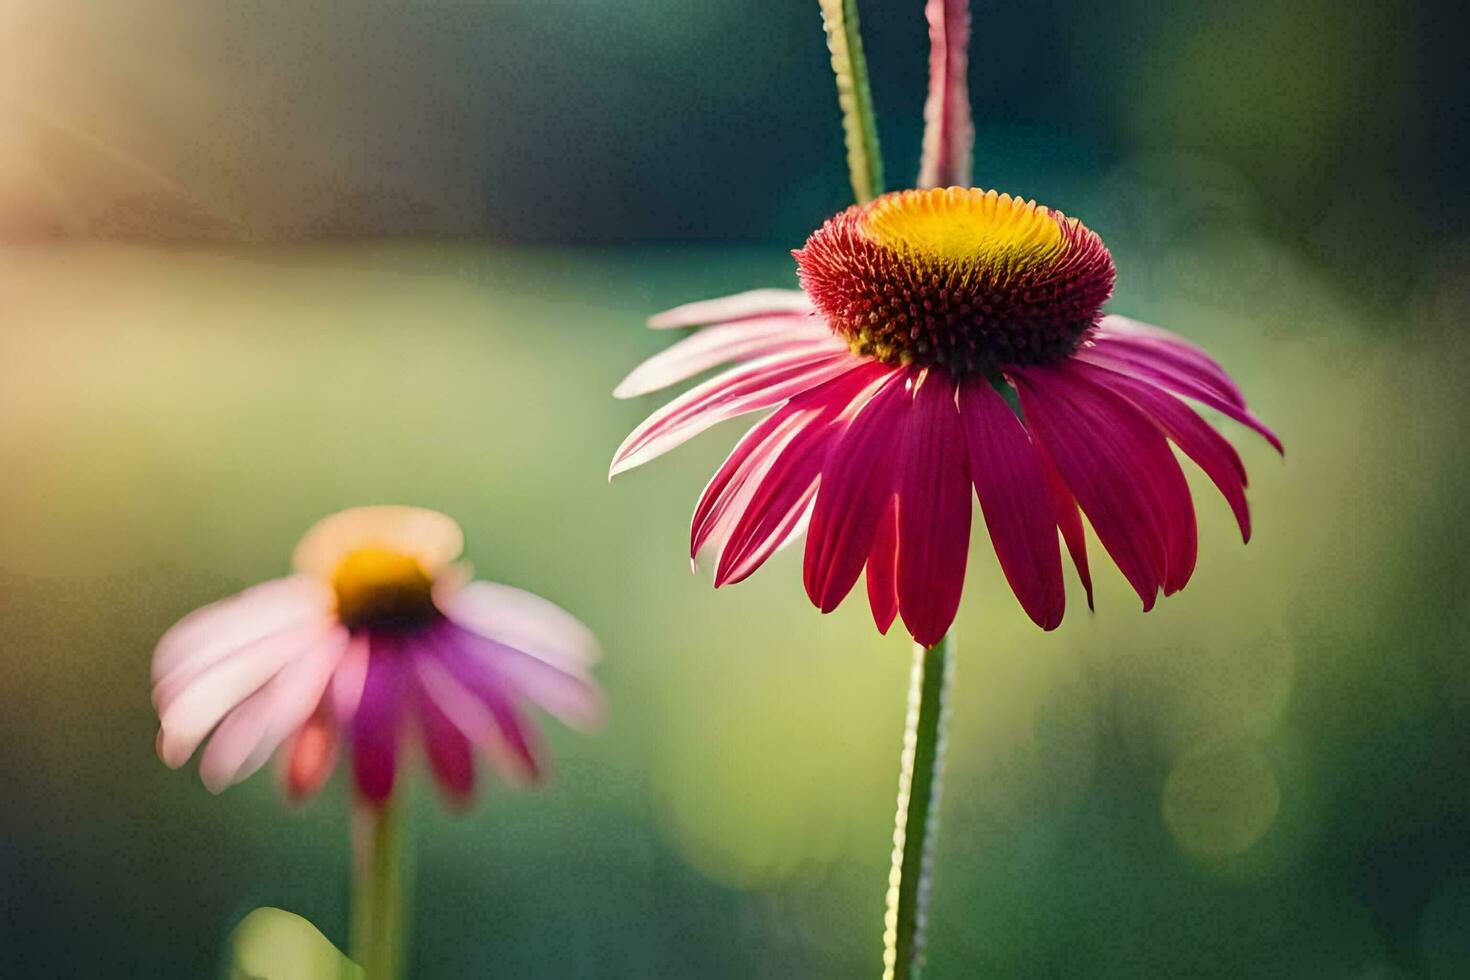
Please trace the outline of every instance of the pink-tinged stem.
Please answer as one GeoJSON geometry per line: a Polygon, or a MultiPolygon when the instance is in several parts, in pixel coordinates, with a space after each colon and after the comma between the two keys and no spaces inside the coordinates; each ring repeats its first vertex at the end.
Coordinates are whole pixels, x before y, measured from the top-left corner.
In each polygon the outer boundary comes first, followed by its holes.
{"type": "Polygon", "coordinates": [[[953,670],[953,631],[931,647],[915,646],[900,772],[884,930],[884,980],[917,980],[923,963],[927,906],[943,770],[943,757],[949,716],[949,691],[953,670]]]}
{"type": "Polygon", "coordinates": [[[931,43],[930,66],[930,85],[924,111],[925,130],[918,186],[924,188],[970,185],[972,177],[973,127],[967,80],[967,51],[970,29],[968,0],[927,0],[926,11],[931,43]]]}
{"type": "Polygon", "coordinates": [[[406,943],[403,883],[405,878],[402,845],[401,819],[404,803],[402,789],[393,792],[380,806],[358,797],[353,804],[354,887],[352,911],[352,958],[362,968],[364,980],[393,980],[400,975],[406,943]]]}

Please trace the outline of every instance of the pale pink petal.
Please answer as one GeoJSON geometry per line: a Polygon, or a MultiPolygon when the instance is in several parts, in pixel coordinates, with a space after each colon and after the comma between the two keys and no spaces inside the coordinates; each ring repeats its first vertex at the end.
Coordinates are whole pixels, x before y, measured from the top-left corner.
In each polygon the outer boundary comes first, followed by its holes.
{"type": "Polygon", "coordinates": [[[1249,507],[1244,492],[1247,482],[1245,468],[1234,448],[1191,409],[1175,397],[1150,384],[1104,369],[1096,369],[1094,378],[1129,399],[1156,423],[1208,476],[1224,496],[1238,522],[1243,540],[1249,542],[1251,530],[1249,507]]]}
{"type": "Polygon", "coordinates": [[[960,386],[959,405],[965,431],[970,473],[994,549],[1009,585],[1031,619],[1047,631],[1060,624],[1066,605],[1054,511],[1043,463],[1023,424],[1002,396],[984,378],[960,386]]]}
{"type": "Polygon", "coordinates": [[[965,438],[956,401],[956,386],[949,376],[930,369],[919,382],[907,418],[896,475],[898,550],[897,580],[901,617],[918,644],[931,647],[942,639],[953,622],[959,606],[967,562],[972,506],[965,438]]]}
{"type": "Polygon", "coordinates": [[[511,700],[526,699],[572,727],[586,729],[599,727],[605,721],[606,707],[602,692],[587,674],[579,669],[552,663],[504,643],[467,631],[451,629],[436,632],[435,644],[451,643],[474,662],[478,672],[494,683],[511,700]]]}
{"type": "Polygon", "coordinates": [[[866,586],[871,611],[880,634],[886,635],[898,613],[899,605],[897,586],[898,532],[897,525],[897,497],[891,497],[884,515],[880,518],[866,562],[866,586]]]}
{"type": "Polygon", "coordinates": [[[824,613],[833,610],[850,591],[867,560],[876,530],[893,493],[896,458],[912,399],[908,387],[913,375],[906,369],[892,369],[861,397],[861,407],[829,454],[828,465],[823,469],[807,539],[804,560],[804,584],[809,597],[824,613]]]}
{"type": "Polygon", "coordinates": [[[721,421],[773,406],[850,369],[855,359],[846,349],[816,352],[804,351],[775,355],[747,363],[726,372],[690,390],[658,410],[632,432],[616,452],[609,472],[610,477],[652,460],[721,421]]]}
{"type": "Polygon", "coordinates": [[[925,128],[918,188],[970,186],[973,134],[967,79],[967,49],[970,29],[969,0],[928,0],[925,9],[931,45],[929,90],[924,109],[925,128]]]}
{"type": "Polygon", "coordinates": [[[175,768],[182,765],[221,719],[288,664],[320,643],[337,626],[331,618],[321,617],[256,640],[239,649],[191,679],[182,689],[169,693],[160,710],[160,754],[166,765],[175,768]]]}
{"type": "Polygon", "coordinates": [[[330,679],[348,644],[349,634],[345,627],[337,626],[315,645],[283,668],[269,681],[232,711],[215,730],[201,758],[200,773],[206,787],[216,793],[254,773],[286,738],[303,725],[316,709],[330,679]]]}
{"type": "Polygon", "coordinates": [[[387,800],[394,787],[404,718],[405,699],[411,694],[405,663],[408,657],[401,638],[392,632],[382,631],[371,634],[368,667],[357,709],[351,723],[353,769],[358,790],[367,801],[380,804],[387,800]]]}
{"type": "Polygon", "coordinates": [[[333,678],[329,692],[334,717],[344,725],[349,724],[355,714],[362,695],[369,665],[370,649],[368,633],[358,633],[353,636],[333,678]]]}
{"type": "Polygon", "coordinates": [[[445,616],[460,627],[518,649],[552,664],[575,668],[593,664],[600,656],[599,645],[593,633],[569,612],[538,595],[503,584],[476,581],[443,596],[436,595],[436,602],[445,616]]]}
{"type": "Polygon", "coordinates": [[[806,314],[788,315],[740,321],[704,329],[678,342],[639,365],[614,389],[613,396],[622,399],[635,397],[671,386],[722,364],[796,350],[846,347],[814,317],[806,314]]]}
{"type": "Polygon", "coordinates": [[[199,673],[226,655],[256,640],[330,611],[335,603],[330,587],[315,579],[298,575],[269,581],[252,587],[232,597],[210,604],[192,612],[167,631],[157,646],[152,663],[152,681],[156,686],[167,680],[176,687],[184,678],[199,673]]]}
{"type": "Polygon", "coordinates": [[[436,648],[434,655],[416,657],[415,667],[420,688],[433,700],[447,719],[488,756],[495,771],[506,781],[524,783],[535,778],[537,773],[535,758],[530,752],[522,753],[512,749],[502,733],[500,723],[483,698],[460,680],[448,664],[453,651],[448,656],[436,648]]]}
{"type": "Polygon", "coordinates": [[[666,329],[717,324],[782,313],[809,313],[814,309],[810,299],[800,290],[765,288],[752,290],[729,296],[684,304],[651,317],[647,323],[653,329],[666,329]]]}

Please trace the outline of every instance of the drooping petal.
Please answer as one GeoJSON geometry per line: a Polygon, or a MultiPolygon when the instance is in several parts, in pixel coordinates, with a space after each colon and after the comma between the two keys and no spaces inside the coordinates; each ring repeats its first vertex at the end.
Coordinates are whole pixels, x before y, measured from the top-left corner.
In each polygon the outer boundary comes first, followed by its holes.
{"type": "Polygon", "coordinates": [[[1117,371],[1154,384],[1197,401],[1256,431],[1279,452],[1285,452],[1281,440],[1247,408],[1238,401],[1238,393],[1227,392],[1206,372],[1181,365],[1177,359],[1118,343],[1116,339],[1101,335],[1092,343],[1079,349],[1074,355],[1074,359],[1117,371]]]}
{"type": "Polygon", "coordinates": [[[332,680],[329,692],[334,717],[344,726],[349,724],[355,715],[362,696],[367,675],[370,655],[369,635],[364,632],[353,636],[332,680]]]}
{"type": "Polygon", "coordinates": [[[165,633],[155,651],[152,663],[152,681],[157,686],[167,681],[176,686],[186,677],[196,675],[230,653],[266,636],[330,611],[333,600],[330,589],[317,579],[297,575],[261,583],[234,596],[203,607],[186,616],[165,633]]]}
{"type": "Polygon", "coordinates": [[[1093,589],[1088,560],[1085,534],[1080,511],[1075,499],[1062,478],[1048,458],[1043,447],[1037,442],[1038,457],[1045,475],[1054,518],[1086,594],[1089,610],[1094,609],[1093,589]]]}
{"type": "Polygon", "coordinates": [[[901,617],[916,641],[925,647],[939,643],[953,622],[961,597],[967,560],[972,506],[965,436],[956,402],[956,386],[948,376],[931,369],[918,382],[907,416],[896,476],[898,548],[897,580],[901,617]]]}
{"type": "Polygon", "coordinates": [[[167,691],[159,699],[160,726],[159,751],[164,763],[173,768],[181,766],[222,718],[267,682],[288,664],[320,643],[337,625],[326,617],[309,621],[257,640],[234,652],[200,673],[179,689],[167,691]]]}
{"type": "Polygon", "coordinates": [[[472,797],[475,783],[474,764],[470,740],[441,709],[437,701],[424,687],[418,673],[420,659],[432,655],[415,645],[411,653],[415,666],[415,701],[425,752],[437,782],[454,804],[463,804],[472,797]]]}
{"type": "Polygon", "coordinates": [[[503,584],[475,581],[442,596],[436,596],[436,602],[446,617],[462,628],[505,644],[552,664],[573,668],[590,665],[600,658],[600,647],[593,633],[573,615],[541,596],[503,584]]]}
{"type": "Polygon", "coordinates": [[[1164,527],[1159,522],[1152,483],[1140,477],[1138,470],[1158,455],[1156,442],[1168,453],[1167,445],[1151,424],[1117,408],[1122,400],[1077,383],[1055,368],[1012,369],[1026,422],[1090,520],[1103,545],[1142,600],[1145,611],[1151,609],[1169,571],[1164,527]]]}
{"type": "MultiPolygon", "coordinates": [[[[467,647],[467,635],[452,628],[441,632],[435,662],[446,667],[450,676],[486,710],[491,724],[478,729],[476,733],[466,732],[472,740],[484,747],[503,778],[524,781],[540,779],[542,770],[534,727],[522,716],[515,703],[515,692],[508,690],[502,677],[475,656],[467,647]]],[[[449,704],[442,700],[441,705],[452,719],[457,716],[449,704]]]]}
{"type": "Polygon", "coordinates": [[[337,626],[317,643],[279,671],[274,677],[232,711],[216,729],[201,758],[200,775],[206,787],[215,794],[255,773],[286,738],[302,726],[315,711],[348,644],[349,634],[345,627],[337,626]]]}
{"type": "Polygon", "coordinates": [[[517,783],[525,783],[534,777],[534,769],[507,744],[497,720],[483,699],[465,685],[450,668],[450,660],[443,650],[436,650],[434,657],[420,658],[415,665],[419,683],[425,694],[433,700],[443,714],[472,744],[485,752],[497,774],[503,779],[517,783]]]}
{"type": "Polygon", "coordinates": [[[821,478],[807,538],[804,562],[804,583],[810,599],[825,613],[835,608],[852,588],[866,561],[877,526],[894,491],[895,461],[911,402],[908,384],[910,373],[905,369],[896,369],[883,376],[864,397],[864,403],[831,450],[821,478]]]}
{"type": "Polygon", "coordinates": [[[1118,315],[1103,316],[1093,339],[1104,341],[1111,349],[1163,364],[1170,364],[1183,374],[1193,375],[1200,383],[1213,387],[1226,400],[1243,407],[1246,401],[1239,388],[1223,367],[1201,348],[1182,337],[1162,328],[1118,315]]]}
{"type": "Polygon", "coordinates": [[[967,81],[967,52],[970,26],[968,0],[928,0],[925,10],[931,44],[929,90],[924,109],[925,128],[918,186],[924,188],[970,186],[973,130],[967,81]]]}
{"type": "Polygon", "coordinates": [[[622,399],[632,398],[671,386],[722,364],[803,349],[838,348],[845,346],[809,314],[788,314],[740,321],[704,329],[676,343],[640,364],[614,389],[613,396],[622,399]]]}
{"type": "Polygon", "coordinates": [[[810,300],[801,289],[761,288],[719,298],[691,302],[657,314],[648,320],[648,326],[655,329],[666,329],[720,324],[769,315],[812,312],[813,307],[810,300]]]}
{"type": "Polygon", "coordinates": [[[866,562],[866,582],[870,608],[880,634],[886,635],[898,613],[899,603],[897,584],[898,537],[897,518],[897,499],[894,495],[888,502],[885,514],[880,518],[866,562]]]}
{"type": "Polygon", "coordinates": [[[1196,462],[1221,492],[1236,518],[1244,541],[1249,542],[1251,531],[1250,515],[1245,493],[1247,478],[1245,468],[1233,446],[1178,398],[1150,384],[1106,369],[1096,368],[1089,371],[1089,376],[1127,398],[1153,419],[1187,456],[1196,462]]]}
{"type": "Polygon", "coordinates": [[[616,451],[610,470],[610,477],[640,465],[668,451],[721,421],[776,405],[805,390],[843,373],[852,366],[853,356],[846,350],[823,349],[819,352],[802,351],[771,356],[736,367],[690,390],[658,410],[635,429],[616,451]]]}
{"type": "Polygon", "coordinates": [[[601,691],[587,673],[573,666],[550,662],[507,644],[467,631],[458,631],[449,640],[474,663],[476,669],[512,700],[528,700],[570,726],[583,730],[601,726],[605,718],[606,704],[601,691]]]}
{"type": "Polygon", "coordinates": [[[360,700],[351,723],[354,774],[359,791],[365,799],[380,804],[388,798],[394,786],[400,745],[406,687],[405,667],[406,657],[400,637],[387,630],[371,634],[367,670],[360,700]]]}
{"type": "Polygon", "coordinates": [[[340,740],[338,726],[331,713],[331,697],[324,695],[311,716],[287,741],[278,757],[280,762],[279,777],[288,798],[294,801],[301,801],[317,792],[335,768],[340,740]]]}
{"type": "Polygon", "coordinates": [[[960,386],[959,403],[968,451],[969,469],[994,549],[1008,583],[1030,618],[1045,630],[1054,629],[1061,621],[1066,607],[1056,520],[1043,463],[1023,424],[999,393],[983,378],[960,386]]]}

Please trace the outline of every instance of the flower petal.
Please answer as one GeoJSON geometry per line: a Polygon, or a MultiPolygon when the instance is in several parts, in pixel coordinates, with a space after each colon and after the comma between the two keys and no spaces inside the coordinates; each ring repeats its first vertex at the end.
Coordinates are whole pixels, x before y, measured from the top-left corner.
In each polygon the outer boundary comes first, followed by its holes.
{"type": "Polygon", "coordinates": [[[216,729],[201,759],[200,774],[206,788],[216,793],[250,776],[264,764],[280,744],[303,725],[317,709],[326,688],[347,647],[350,635],[346,627],[336,626],[315,645],[283,668],[268,682],[233,710],[216,729]]]}
{"type": "Polygon", "coordinates": [[[970,27],[968,0],[928,0],[925,10],[931,44],[929,90],[924,109],[925,128],[918,188],[970,186],[972,148],[974,135],[967,81],[967,51],[970,27]]]}
{"type": "Polygon", "coordinates": [[[1171,365],[1182,374],[1190,375],[1203,384],[1211,386],[1226,400],[1242,407],[1246,404],[1240,389],[1220,364],[1201,348],[1182,337],[1162,328],[1118,315],[1109,315],[1102,318],[1093,339],[1104,341],[1108,348],[1144,360],[1171,365]]]}
{"type": "Polygon", "coordinates": [[[1093,589],[1088,560],[1085,533],[1078,504],[1062,478],[1048,458],[1044,449],[1038,442],[1036,446],[1038,457],[1045,475],[1054,518],[1085,591],[1089,610],[1094,609],[1093,589]]]}
{"type": "Polygon", "coordinates": [[[361,697],[351,721],[354,773],[359,791],[368,801],[381,804],[391,794],[395,781],[406,691],[405,656],[401,639],[393,633],[384,631],[370,635],[370,649],[361,697]]]}
{"type": "MultiPolygon", "coordinates": [[[[503,778],[519,781],[533,781],[540,778],[542,770],[534,727],[524,719],[512,699],[516,692],[507,690],[504,679],[470,652],[470,635],[452,628],[442,631],[436,662],[443,665],[460,687],[471,695],[488,713],[489,725],[477,720],[475,731],[465,731],[471,739],[485,748],[497,770],[503,778]]],[[[441,700],[441,705],[449,716],[458,720],[450,705],[441,700]]],[[[460,712],[467,710],[461,705],[460,712]]]]}
{"type": "Polygon", "coordinates": [[[320,700],[314,712],[296,733],[290,736],[278,757],[280,762],[279,777],[288,798],[294,801],[301,801],[316,793],[325,782],[335,767],[340,739],[337,723],[331,715],[331,698],[325,695],[320,700]]]}
{"type": "Polygon", "coordinates": [[[740,321],[704,329],[674,344],[640,364],[614,389],[613,396],[620,399],[632,398],[671,386],[727,362],[751,360],[763,356],[797,350],[846,347],[843,343],[822,327],[819,321],[807,314],[788,314],[740,321]]]}
{"type": "Polygon", "coordinates": [[[901,617],[916,641],[927,648],[939,642],[953,623],[961,598],[967,562],[972,506],[965,438],[956,401],[956,384],[946,375],[931,369],[918,381],[907,417],[895,482],[897,495],[898,560],[897,577],[901,617]]]}
{"type": "Polygon", "coordinates": [[[425,751],[436,780],[449,799],[456,804],[463,804],[473,796],[475,775],[471,743],[462,730],[445,714],[434,697],[425,690],[417,672],[418,665],[424,656],[433,656],[416,645],[411,654],[415,665],[416,704],[425,751]]]}
{"type": "Polygon", "coordinates": [[[854,359],[848,351],[824,349],[818,352],[806,351],[789,352],[749,362],[724,373],[687,392],[656,411],[628,436],[615,454],[609,473],[609,478],[658,457],[719,422],[776,405],[849,369],[854,359]]]}
{"type": "Polygon", "coordinates": [[[801,290],[762,288],[723,297],[693,302],[676,307],[651,317],[647,325],[655,330],[725,323],[762,316],[787,313],[810,313],[814,309],[809,298],[801,290]]]}
{"type": "Polygon", "coordinates": [[[266,636],[331,610],[333,599],[330,589],[322,582],[305,576],[295,575],[262,583],[233,596],[193,611],[168,630],[158,644],[152,662],[152,681],[156,686],[166,682],[176,686],[185,678],[196,675],[226,655],[266,636]]]}
{"type": "Polygon", "coordinates": [[[876,529],[894,489],[895,461],[911,400],[907,383],[911,375],[907,369],[892,369],[861,397],[856,416],[832,447],[822,475],[808,533],[804,562],[804,583],[810,599],[825,613],[835,609],[856,582],[869,554],[876,529]]]}
{"type": "Polygon", "coordinates": [[[526,699],[572,727],[586,729],[599,727],[605,720],[606,705],[602,692],[587,674],[578,669],[547,661],[504,643],[471,632],[455,631],[451,642],[474,662],[477,670],[491,674],[496,685],[511,700],[526,699]]]}
{"type": "Polygon", "coordinates": [[[164,763],[174,768],[181,766],[222,718],[295,659],[319,644],[336,625],[331,619],[323,618],[303,623],[257,640],[236,651],[189,680],[188,684],[164,699],[160,711],[159,751],[164,763]]]}
{"type": "Polygon", "coordinates": [[[897,525],[897,499],[894,495],[889,501],[885,514],[880,518],[866,562],[866,583],[870,608],[880,634],[886,635],[898,613],[899,605],[897,586],[898,532],[897,525]]]}
{"type": "Polygon", "coordinates": [[[1041,629],[1052,630],[1061,622],[1066,605],[1055,516],[1043,463],[1025,428],[1002,396],[983,378],[960,386],[959,407],[964,426],[970,472],[994,549],[1008,583],[1028,615],[1041,629]]]}
{"type": "Polygon", "coordinates": [[[498,583],[475,581],[444,596],[436,596],[436,602],[444,615],[461,628],[510,646],[549,663],[568,669],[589,665],[597,661],[601,654],[597,638],[580,620],[554,603],[533,593],[498,583]]]}

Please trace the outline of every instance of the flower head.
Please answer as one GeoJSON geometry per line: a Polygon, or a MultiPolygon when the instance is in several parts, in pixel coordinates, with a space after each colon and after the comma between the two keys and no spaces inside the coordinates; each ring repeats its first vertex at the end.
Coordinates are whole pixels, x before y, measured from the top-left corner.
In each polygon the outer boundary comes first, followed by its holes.
{"type": "Polygon", "coordinates": [[[456,522],[434,511],[408,507],[363,507],[329,516],[310,530],[295,550],[295,573],[193,612],[164,635],[153,657],[153,699],[160,716],[159,754],[169,766],[181,766],[208,736],[201,764],[201,778],[215,792],[247,777],[277,753],[287,793],[298,799],[318,790],[333,768],[341,743],[349,746],[358,789],[367,800],[381,803],[392,790],[405,735],[416,730],[436,779],[453,800],[467,800],[474,788],[473,747],[484,749],[503,777],[536,777],[540,764],[534,729],[521,711],[525,702],[536,704],[574,725],[590,725],[602,716],[601,694],[586,671],[598,652],[592,635],[570,615],[541,598],[506,586],[470,581],[467,570],[455,564],[464,543],[456,522]]]}
{"type": "Polygon", "coordinates": [[[810,600],[825,612],[837,607],[865,570],[869,601],[880,632],[900,616],[916,641],[929,646],[942,638],[956,615],[967,562],[973,487],[1003,573],[1027,614],[1046,630],[1060,624],[1065,604],[1058,531],[1092,600],[1082,514],[1147,608],[1186,584],[1195,565],[1196,535],[1192,498],[1170,441],[1202,468],[1225,496],[1248,540],[1245,469],[1233,447],[1180,399],[1186,397],[1255,429],[1279,449],[1277,438],[1249,411],[1237,386],[1206,353],[1167,331],[1101,312],[1115,280],[1112,259],[1096,234],[1056,211],[991,191],[951,188],[891,193],[829,219],[795,254],[802,291],[762,290],[676,308],[649,321],[656,328],[708,325],[637,368],[614,393],[622,398],[657,390],[727,362],[736,366],[673,400],[635,429],[614,456],[612,474],[643,464],[724,419],[768,409],[715,474],[696,505],[691,531],[691,558],[706,550],[716,555],[715,585],[742,580],[806,527],[804,578],[810,600]]]}

